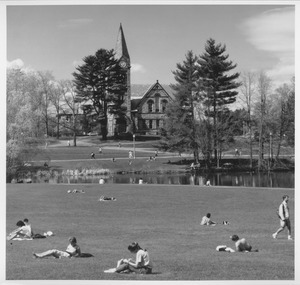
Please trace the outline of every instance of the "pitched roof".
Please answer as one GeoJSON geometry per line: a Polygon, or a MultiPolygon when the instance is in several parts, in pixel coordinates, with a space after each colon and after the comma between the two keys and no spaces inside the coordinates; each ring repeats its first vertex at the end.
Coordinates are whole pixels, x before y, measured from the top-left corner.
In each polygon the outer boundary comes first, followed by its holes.
{"type": "MultiPolygon", "coordinates": [[[[135,99],[142,99],[143,97],[154,84],[132,84],[131,87],[131,96],[132,100],[135,99]]],[[[160,84],[169,95],[173,100],[174,98],[174,92],[170,86],[165,84],[160,84]]]]}

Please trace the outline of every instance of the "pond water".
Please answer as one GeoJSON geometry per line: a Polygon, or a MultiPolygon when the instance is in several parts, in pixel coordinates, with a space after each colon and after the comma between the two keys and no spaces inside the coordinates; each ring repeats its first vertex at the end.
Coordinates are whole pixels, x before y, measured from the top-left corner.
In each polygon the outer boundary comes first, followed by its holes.
{"type": "Polygon", "coordinates": [[[234,173],[215,173],[205,174],[201,173],[197,174],[189,173],[180,174],[176,173],[168,174],[122,174],[90,176],[63,176],[61,175],[48,179],[41,177],[36,177],[32,179],[32,183],[44,183],[57,184],[61,183],[66,184],[77,184],[94,183],[98,184],[100,178],[104,178],[105,182],[110,184],[112,183],[127,184],[137,183],[141,177],[145,183],[152,184],[165,184],[188,185],[205,185],[207,180],[210,180],[210,185],[223,186],[235,186],[258,187],[285,188],[294,188],[295,183],[294,180],[294,172],[288,172],[255,173],[246,172],[234,173]]]}

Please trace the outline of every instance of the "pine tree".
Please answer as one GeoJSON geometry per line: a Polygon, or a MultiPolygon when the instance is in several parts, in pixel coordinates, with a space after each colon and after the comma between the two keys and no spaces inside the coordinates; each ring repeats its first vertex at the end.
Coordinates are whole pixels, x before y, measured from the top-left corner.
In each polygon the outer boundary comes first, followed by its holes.
{"type": "Polygon", "coordinates": [[[217,126],[218,122],[218,112],[222,107],[233,103],[236,101],[236,97],[238,93],[235,89],[241,85],[235,81],[239,76],[239,73],[235,73],[228,75],[226,74],[237,66],[228,60],[229,56],[224,54],[226,50],[226,45],[216,44],[214,39],[209,39],[206,43],[205,48],[205,52],[200,56],[198,61],[201,87],[202,89],[202,101],[207,109],[205,115],[213,119],[213,146],[215,158],[219,164],[218,155],[218,130],[217,126]]]}
{"type": "Polygon", "coordinates": [[[198,164],[199,154],[199,143],[197,139],[197,131],[195,113],[195,102],[197,99],[197,87],[198,73],[196,65],[197,58],[192,51],[188,51],[185,59],[182,64],[177,63],[177,70],[173,72],[175,79],[177,83],[170,86],[175,92],[176,101],[170,105],[165,116],[167,117],[162,135],[161,146],[165,149],[172,150],[176,150],[179,152],[188,151],[192,150],[194,154],[194,159],[198,164]]]}
{"type": "Polygon", "coordinates": [[[122,105],[124,101],[124,95],[126,91],[126,73],[122,70],[114,56],[114,50],[99,49],[94,55],[87,56],[83,59],[84,63],[76,68],[77,72],[73,73],[77,96],[77,100],[85,103],[85,110],[90,113],[95,113],[98,117],[98,121],[101,125],[101,130],[102,138],[106,141],[107,135],[108,113],[118,114],[120,116],[124,115],[126,109],[122,105]]]}

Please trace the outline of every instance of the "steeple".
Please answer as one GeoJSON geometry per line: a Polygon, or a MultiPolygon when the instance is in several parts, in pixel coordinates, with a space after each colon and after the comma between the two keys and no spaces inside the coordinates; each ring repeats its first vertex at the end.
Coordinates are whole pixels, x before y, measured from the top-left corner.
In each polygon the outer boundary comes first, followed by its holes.
{"type": "Polygon", "coordinates": [[[116,52],[116,59],[122,59],[120,58],[124,57],[129,60],[130,60],[130,58],[127,47],[123,31],[121,22],[120,25],[119,32],[118,34],[116,46],[115,50],[116,52]]]}

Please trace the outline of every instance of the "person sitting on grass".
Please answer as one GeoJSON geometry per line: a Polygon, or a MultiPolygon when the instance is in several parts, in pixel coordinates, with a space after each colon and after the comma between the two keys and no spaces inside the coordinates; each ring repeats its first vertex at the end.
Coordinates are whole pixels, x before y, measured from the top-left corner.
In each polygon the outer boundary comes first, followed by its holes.
{"type": "Polygon", "coordinates": [[[26,226],[24,222],[20,220],[20,221],[17,222],[16,225],[18,228],[16,229],[8,235],[7,240],[20,239],[26,239],[31,240],[32,238],[32,233],[31,228],[28,228],[28,226],[26,226]]]}
{"type": "Polygon", "coordinates": [[[127,273],[134,272],[140,274],[148,274],[152,273],[152,264],[150,260],[148,251],[141,248],[137,242],[135,242],[128,246],[128,250],[133,254],[136,254],[136,260],[134,261],[131,259],[122,259],[118,261],[117,266],[115,272],[120,273],[127,273]]]}
{"type": "Polygon", "coordinates": [[[211,218],[211,214],[209,213],[207,213],[206,216],[203,217],[201,221],[200,225],[205,225],[212,226],[216,225],[216,222],[212,221],[211,222],[210,216],[211,218]]]}
{"type": "Polygon", "coordinates": [[[34,234],[32,230],[31,224],[30,224],[28,219],[26,218],[25,217],[23,221],[25,225],[23,228],[28,229],[28,232],[32,238],[34,235],[34,234]]]}
{"type": "Polygon", "coordinates": [[[51,256],[57,258],[62,258],[67,257],[65,258],[77,257],[81,257],[81,251],[79,245],[77,245],[77,241],[75,237],[70,237],[69,240],[69,244],[66,250],[64,251],[59,250],[55,249],[50,250],[40,253],[33,253],[33,256],[36,258],[42,258],[51,256]]]}
{"type": "Polygon", "coordinates": [[[236,251],[241,252],[258,252],[258,249],[252,249],[252,246],[244,239],[246,238],[241,238],[241,239],[236,235],[232,235],[230,238],[231,240],[235,242],[236,250],[236,251]]]}

